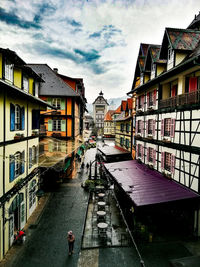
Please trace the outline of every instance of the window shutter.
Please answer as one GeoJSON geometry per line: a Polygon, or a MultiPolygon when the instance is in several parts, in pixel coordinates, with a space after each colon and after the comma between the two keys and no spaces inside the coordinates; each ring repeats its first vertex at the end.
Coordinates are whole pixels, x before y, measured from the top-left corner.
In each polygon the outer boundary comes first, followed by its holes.
{"type": "Polygon", "coordinates": [[[10,179],[9,179],[11,183],[14,179],[15,177],[15,157],[12,155],[10,155],[9,160],[10,174],[10,179]]]}
{"type": "Polygon", "coordinates": [[[153,92],[153,105],[156,106],[156,100],[157,92],[156,88],[153,92]]]}
{"type": "Polygon", "coordinates": [[[147,93],[147,107],[149,107],[149,93],[147,93]]]}
{"type": "Polygon", "coordinates": [[[155,136],[155,128],[156,122],[157,121],[153,120],[153,128],[152,133],[153,131],[153,136],[155,136]]]}
{"type": "Polygon", "coordinates": [[[138,119],[136,122],[136,127],[135,132],[136,136],[138,132],[138,121],[139,123],[138,119]]]}
{"type": "Polygon", "coordinates": [[[148,119],[146,122],[146,135],[148,135],[148,119]]]}
{"type": "Polygon", "coordinates": [[[24,107],[22,107],[21,110],[21,130],[24,130],[25,128],[25,113],[24,115],[25,111],[24,113],[24,107]]]}
{"type": "Polygon", "coordinates": [[[144,132],[144,121],[141,121],[141,133],[143,136],[144,132]]]}
{"type": "Polygon", "coordinates": [[[24,172],[25,160],[25,152],[24,150],[21,154],[21,174],[25,173],[24,172]]]}
{"type": "Polygon", "coordinates": [[[11,102],[10,107],[10,131],[14,131],[15,129],[15,107],[11,102]]]}
{"type": "Polygon", "coordinates": [[[161,136],[164,136],[164,119],[162,119],[161,122],[161,136]]]}
{"type": "Polygon", "coordinates": [[[175,119],[171,119],[171,123],[170,132],[170,136],[173,137],[175,136],[175,119]]]}
{"type": "Polygon", "coordinates": [[[144,146],[141,146],[141,157],[143,160],[144,156],[144,146]]]}
{"type": "Polygon", "coordinates": [[[147,162],[149,162],[149,147],[145,148],[147,149],[147,162]]]}
{"type": "Polygon", "coordinates": [[[65,132],[66,130],[66,120],[61,120],[61,131],[65,132]]]}
{"type": "Polygon", "coordinates": [[[65,110],[65,99],[61,98],[61,110],[65,110]]]}
{"type": "Polygon", "coordinates": [[[33,167],[32,166],[32,148],[30,146],[29,151],[29,168],[33,167]]]}
{"type": "Polygon", "coordinates": [[[172,154],[171,157],[171,173],[173,173],[174,175],[175,167],[175,155],[172,154]]]}
{"type": "Polygon", "coordinates": [[[144,95],[142,95],[141,100],[141,105],[143,109],[144,107],[144,95]]]}
{"type": "Polygon", "coordinates": [[[136,148],[136,156],[138,159],[139,152],[138,148],[139,150],[139,145],[137,143],[136,148]]]}
{"type": "Polygon", "coordinates": [[[139,97],[137,97],[136,102],[136,109],[139,109],[139,97]]]}
{"type": "Polygon", "coordinates": [[[197,90],[197,77],[190,77],[189,82],[189,92],[192,92],[197,90]]]}
{"type": "Polygon", "coordinates": [[[52,131],[52,120],[48,120],[48,131],[52,131]]]}
{"type": "Polygon", "coordinates": [[[164,169],[165,157],[165,152],[161,152],[161,169],[164,169]]]}
{"type": "Polygon", "coordinates": [[[156,161],[156,149],[154,149],[153,152],[153,165],[155,165],[156,161]]]}

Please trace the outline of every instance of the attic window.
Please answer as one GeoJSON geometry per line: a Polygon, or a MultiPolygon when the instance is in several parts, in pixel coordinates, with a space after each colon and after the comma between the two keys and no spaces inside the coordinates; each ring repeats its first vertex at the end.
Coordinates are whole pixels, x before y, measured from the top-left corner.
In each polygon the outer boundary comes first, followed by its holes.
{"type": "Polygon", "coordinates": [[[13,70],[14,64],[10,64],[12,63],[10,61],[6,59],[5,62],[5,79],[9,81],[13,82],[13,70]]]}
{"type": "Polygon", "coordinates": [[[172,63],[174,60],[174,50],[171,48],[169,48],[168,51],[168,64],[172,63]]]}

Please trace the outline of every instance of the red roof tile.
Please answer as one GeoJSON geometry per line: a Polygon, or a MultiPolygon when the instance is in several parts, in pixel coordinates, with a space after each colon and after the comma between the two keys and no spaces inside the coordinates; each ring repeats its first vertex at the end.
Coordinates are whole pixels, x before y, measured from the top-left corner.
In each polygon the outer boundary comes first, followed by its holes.
{"type": "Polygon", "coordinates": [[[108,110],[108,111],[105,116],[104,119],[104,121],[112,121],[112,116],[114,112],[114,110],[108,110]]]}
{"type": "Polygon", "coordinates": [[[127,101],[126,100],[122,100],[121,105],[121,110],[124,111],[126,110],[127,101]]]}
{"type": "Polygon", "coordinates": [[[129,111],[130,110],[132,110],[133,106],[133,99],[132,98],[128,98],[127,101],[129,111]]]}

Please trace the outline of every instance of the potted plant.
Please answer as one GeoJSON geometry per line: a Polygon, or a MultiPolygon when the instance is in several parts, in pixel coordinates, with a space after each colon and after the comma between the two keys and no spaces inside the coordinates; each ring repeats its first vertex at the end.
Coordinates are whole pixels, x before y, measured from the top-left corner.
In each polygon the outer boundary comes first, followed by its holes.
{"type": "Polygon", "coordinates": [[[16,133],[14,137],[15,140],[18,140],[23,138],[24,136],[24,134],[16,133]]]}

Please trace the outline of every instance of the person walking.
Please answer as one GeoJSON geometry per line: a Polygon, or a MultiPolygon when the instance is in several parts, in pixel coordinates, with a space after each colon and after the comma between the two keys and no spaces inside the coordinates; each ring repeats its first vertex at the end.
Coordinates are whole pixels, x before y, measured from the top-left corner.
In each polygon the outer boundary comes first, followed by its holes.
{"type": "Polygon", "coordinates": [[[87,162],[86,166],[87,170],[86,172],[88,172],[89,167],[89,163],[87,162]]]}
{"type": "Polygon", "coordinates": [[[69,231],[68,233],[67,240],[68,240],[69,254],[70,256],[73,252],[74,254],[74,247],[75,237],[72,231],[69,231]]]}

